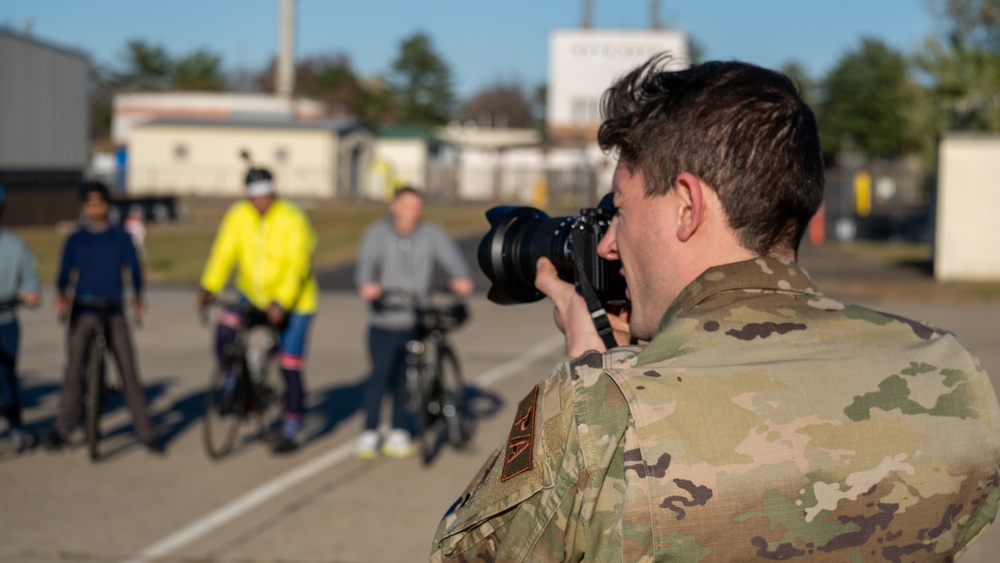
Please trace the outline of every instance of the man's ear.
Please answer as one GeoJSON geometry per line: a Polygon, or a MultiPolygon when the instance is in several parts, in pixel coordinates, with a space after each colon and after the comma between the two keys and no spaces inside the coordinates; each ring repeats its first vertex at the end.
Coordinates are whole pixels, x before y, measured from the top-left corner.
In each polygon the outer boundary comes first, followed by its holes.
{"type": "Polygon", "coordinates": [[[703,191],[705,188],[697,177],[692,174],[686,172],[678,175],[674,187],[680,203],[677,209],[677,238],[682,242],[687,242],[694,234],[702,224],[705,218],[706,204],[703,191]]]}

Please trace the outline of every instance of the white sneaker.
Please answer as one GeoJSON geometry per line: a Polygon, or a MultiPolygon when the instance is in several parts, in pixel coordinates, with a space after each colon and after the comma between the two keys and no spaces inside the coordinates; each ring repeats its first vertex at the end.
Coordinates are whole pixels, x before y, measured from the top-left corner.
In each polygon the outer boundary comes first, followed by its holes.
{"type": "Polygon", "coordinates": [[[26,432],[18,428],[14,428],[9,431],[9,440],[12,451],[19,454],[25,450],[28,445],[26,432]]]}
{"type": "Polygon", "coordinates": [[[380,439],[379,433],[374,430],[367,430],[362,433],[358,440],[356,447],[356,453],[359,458],[366,460],[372,460],[378,458],[378,450],[380,439]]]}
{"type": "Polygon", "coordinates": [[[392,429],[389,433],[387,438],[381,447],[381,452],[389,457],[400,458],[412,457],[416,452],[416,448],[411,439],[410,435],[407,431],[400,429],[392,429]]]}

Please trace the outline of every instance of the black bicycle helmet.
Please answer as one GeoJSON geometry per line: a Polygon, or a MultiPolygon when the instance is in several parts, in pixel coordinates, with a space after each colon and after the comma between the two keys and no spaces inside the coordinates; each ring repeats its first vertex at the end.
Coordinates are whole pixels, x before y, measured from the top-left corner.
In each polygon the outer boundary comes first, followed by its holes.
{"type": "Polygon", "coordinates": [[[254,182],[261,181],[272,181],[273,179],[271,172],[267,169],[263,168],[250,168],[246,174],[245,185],[249,185],[254,182]]]}

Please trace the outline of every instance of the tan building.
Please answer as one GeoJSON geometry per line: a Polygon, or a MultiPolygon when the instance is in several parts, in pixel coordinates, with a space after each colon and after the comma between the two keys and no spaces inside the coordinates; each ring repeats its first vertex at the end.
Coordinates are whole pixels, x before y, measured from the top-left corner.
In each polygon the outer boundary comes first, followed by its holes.
{"type": "Polygon", "coordinates": [[[420,188],[432,199],[445,200],[454,199],[458,196],[456,182],[457,151],[454,145],[442,137],[438,128],[419,125],[395,124],[377,128],[373,152],[373,167],[365,194],[367,198],[377,200],[388,200],[398,187],[408,185],[420,188]]]}
{"type": "Polygon", "coordinates": [[[129,135],[127,177],[128,192],[133,195],[167,194],[171,195],[236,196],[242,194],[247,163],[240,157],[242,152],[248,153],[255,165],[269,168],[274,174],[279,193],[288,197],[309,198],[361,198],[371,162],[373,138],[371,132],[356,120],[298,122],[283,120],[198,120],[168,119],[135,126],[129,135]]]}

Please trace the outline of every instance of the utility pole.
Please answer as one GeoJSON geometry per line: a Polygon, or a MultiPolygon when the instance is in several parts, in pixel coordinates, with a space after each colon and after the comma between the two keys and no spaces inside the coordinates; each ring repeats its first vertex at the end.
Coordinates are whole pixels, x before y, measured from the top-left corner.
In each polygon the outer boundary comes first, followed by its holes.
{"type": "Polygon", "coordinates": [[[660,30],[662,26],[660,20],[660,5],[659,0],[650,0],[650,15],[651,29],[656,30],[660,30]]]}
{"type": "Polygon", "coordinates": [[[590,29],[592,26],[592,0],[583,0],[583,6],[582,23],[581,25],[582,29],[590,29]]]}
{"type": "Polygon", "coordinates": [[[295,49],[294,45],[295,27],[295,0],[281,0],[281,13],[279,27],[279,49],[277,65],[276,88],[277,95],[287,100],[291,100],[294,92],[295,72],[295,49]]]}

